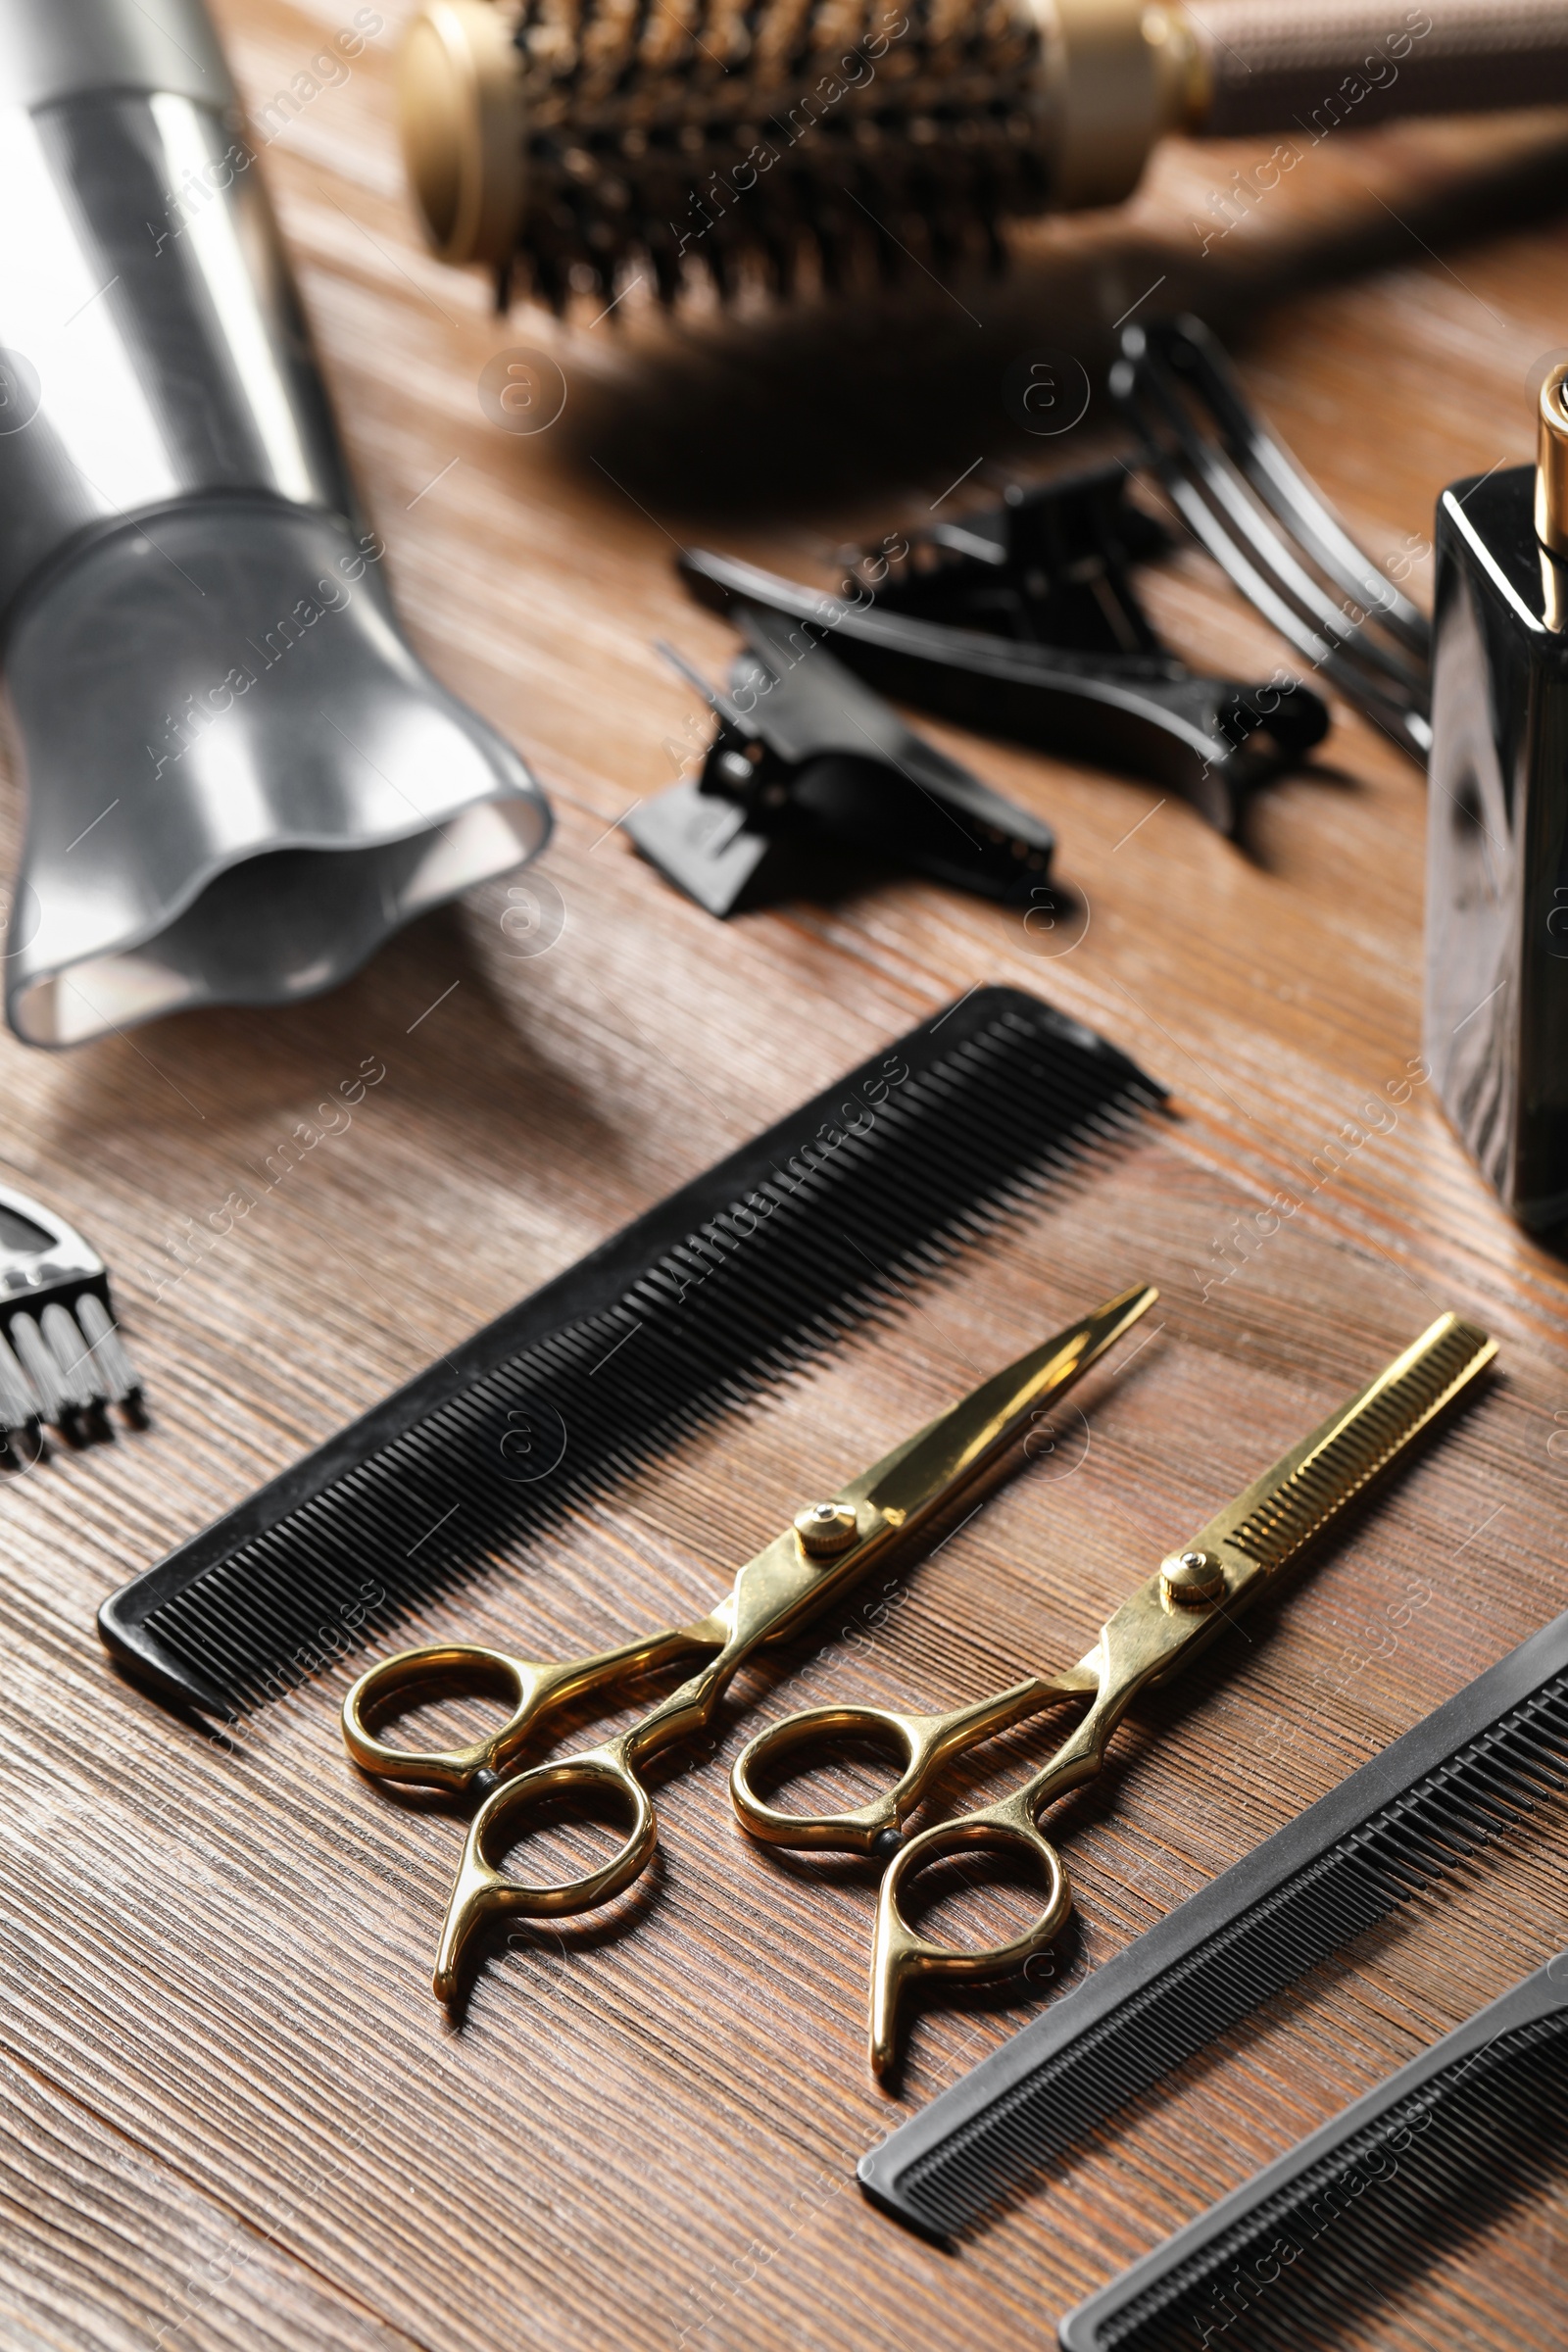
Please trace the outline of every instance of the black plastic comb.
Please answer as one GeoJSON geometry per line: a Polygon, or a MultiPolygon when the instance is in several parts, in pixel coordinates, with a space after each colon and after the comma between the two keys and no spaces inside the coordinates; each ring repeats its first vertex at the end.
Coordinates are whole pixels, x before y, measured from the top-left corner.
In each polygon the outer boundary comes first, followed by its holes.
{"type": "Polygon", "coordinates": [[[1160,1921],[948,2089],[859,2163],[859,2182],[879,2205],[928,2235],[949,2237],[975,2222],[1001,2196],[1296,1979],[1568,1787],[1568,1612],[1483,1674],[1321,1799],[1160,1921]]]}
{"type": "Polygon", "coordinates": [[[1165,1091],[1103,1040],[1018,990],[980,987],[654,1208],[121,1591],[98,1613],[109,1649],[167,1696],[220,1715],[279,1692],[384,1628],[407,1605],[494,1562],[666,1447],[800,1370],[867,1320],[894,1312],[911,1281],[926,1276],[1129,1128],[1165,1091]]]}
{"type": "Polygon", "coordinates": [[[1561,2121],[1568,2095],[1568,1954],[1563,1952],[1170,2238],[1057,2324],[1062,2352],[1185,2352],[1222,2339],[1229,2352],[1293,2352],[1360,2338],[1354,2323],[1396,2304],[1400,2287],[1462,2238],[1472,2239],[1519,2195],[1562,2180],[1565,2152],[1561,2121]]]}

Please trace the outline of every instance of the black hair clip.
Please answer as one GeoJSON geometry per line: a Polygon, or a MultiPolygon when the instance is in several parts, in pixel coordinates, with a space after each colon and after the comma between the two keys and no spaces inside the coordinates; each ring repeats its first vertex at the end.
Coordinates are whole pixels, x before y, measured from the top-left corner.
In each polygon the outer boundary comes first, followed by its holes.
{"type": "Polygon", "coordinates": [[[1014,806],[909,728],[828,650],[820,635],[786,614],[739,601],[730,614],[751,648],[735,662],[727,695],[711,687],[670,647],[660,649],[707,699],[720,720],[698,781],[684,780],[633,810],[624,825],[635,846],[673,883],[718,917],[795,895],[820,896],[857,878],[867,865],[894,863],[992,899],[1025,903],[1046,885],[1055,839],[1047,822],[1014,806]]]}
{"type": "Polygon", "coordinates": [[[1129,502],[1130,475],[1114,461],[1032,489],[1010,485],[996,505],[924,529],[910,540],[893,533],[876,548],[844,551],[851,581],[869,591],[883,611],[1063,652],[1170,660],[1139,603],[1132,576],[1134,564],[1161,559],[1174,542],[1158,516],[1129,502]]]}
{"type": "Polygon", "coordinates": [[[722,610],[737,602],[767,610],[832,641],[839,660],[878,690],[972,728],[1157,782],[1188,799],[1218,830],[1234,834],[1249,792],[1307,753],[1326,734],[1330,714],[1320,698],[1294,680],[1252,686],[1196,673],[1163,647],[1136,597],[1131,566],[1170,545],[1162,525],[1126,502],[1126,469],[1114,465],[1029,491],[1010,491],[997,507],[926,532],[891,559],[884,548],[857,557],[844,595],[836,598],[725,557],[693,550],[681,556],[682,574],[698,599],[722,610]]]}

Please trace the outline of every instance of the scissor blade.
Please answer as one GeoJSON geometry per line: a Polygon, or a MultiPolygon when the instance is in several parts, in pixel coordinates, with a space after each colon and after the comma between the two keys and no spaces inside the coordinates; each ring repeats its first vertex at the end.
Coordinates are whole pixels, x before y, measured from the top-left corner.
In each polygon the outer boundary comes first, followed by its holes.
{"type": "Polygon", "coordinates": [[[1438,1319],[1402,1354],[1238,1496],[1183,1548],[1215,1552],[1225,1563],[1231,1592],[1276,1573],[1346,1504],[1385,1468],[1494,1357],[1497,1345],[1483,1331],[1448,1312],[1438,1319]]]}
{"type": "Polygon", "coordinates": [[[1152,1286],[1134,1286],[995,1375],[843,1490],[845,1500],[868,1502],[896,1527],[922,1517],[956,1491],[1039,1418],[1148,1310],[1159,1294],[1152,1286]]]}

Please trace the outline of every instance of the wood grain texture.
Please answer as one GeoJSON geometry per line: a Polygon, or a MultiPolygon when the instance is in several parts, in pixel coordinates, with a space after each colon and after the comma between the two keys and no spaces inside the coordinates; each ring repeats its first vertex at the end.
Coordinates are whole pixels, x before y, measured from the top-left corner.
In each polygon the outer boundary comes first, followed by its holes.
{"type": "MultiPolygon", "coordinates": [[[[873,2347],[1035,2347],[1068,2303],[1565,1941],[1568,1866],[1550,1821],[1313,1977],[1101,2133],[954,2258],[914,2241],[862,2204],[851,2178],[859,2151],[1022,2020],[1038,1997],[922,2019],[899,2102],[866,2080],[862,1995],[872,1883],[858,1867],[783,1865],[744,1843],[722,1793],[728,1757],[769,1713],[841,1694],[949,1702],[1082,1649],[1106,1602],[1448,1303],[1498,1334],[1499,1378],[1283,1599],[1120,1735],[1113,1770],[1061,1816],[1080,1907],[1056,1978],[1070,1983],[1565,1604],[1568,1298],[1561,1264],[1498,1214],[1424,1086],[1369,1132],[1418,1054],[1424,788],[1401,759],[1342,713],[1320,767],[1262,796],[1243,850],[1153,790],[934,726],[929,732],[1054,823],[1088,918],[1063,934],[916,883],[718,925],[675,898],[612,828],[701,740],[690,699],[650,649],[667,635],[716,673],[733,640],[677,588],[672,543],[694,537],[826,580],[835,544],[915,522],[1043,460],[1002,409],[1004,368],[1044,342],[1101,371],[1112,321],[1146,292],[1199,308],[1234,345],[1252,390],[1362,537],[1428,586],[1432,503],[1445,481],[1528,455],[1530,364],[1564,341],[1563,119],[1336,134],[1204,253],[1209,195],[1266,150],[1171,148],[1126,214],[1030,230],[1008,280],[792,317],[575,319],[489,316],[485,286],[426,259],[406,214],[392,127],[387,28],[264,156],[393,586],[419,650],[536,762],[558,813],[545,864],[564,920],[548,954],[517,955],[504,885],[408,933],[337,995],[279,1015],[195,1015],[52,1058],[1,1043],[7,1173],[76,1219],[111,1258],[154,1425],[5,1485],[0,1813],[0,2340],[21,2345],[873,2347]],[[802,1496],[866,1458],[1042,1330],[1138,1276],[1162,1284],[1161,1329],[1125,1372],[1097,1375],[1054,1460],[1010,1483],[941,1554],[740,1684],[715,1744],[663,1783],[661,1860],[604,1932],[511,1937],[450,2022],[425,1989],[459,1822],[360,1784],[335,1732],[342,1674],[257,1717],[225,1755],[114,1677],[92,1629],[104,1593],[526,1289],[943,1001],[994,977],[1025,985],[1108,1033],[1177,1090],[1177,1113],[1114,1167],[928,1291],[890,1340],[867,1341],[585,1513],[550,1550],[427,1612],[429,1626],[551,1654],[705,1602],[802,1496]],[[519,440],[487,423],[474,385],[493,352],[548,349],[569,384],[559,426],[519,440]],[[271,1179],[267,1157],[368,1054],[388,1066],[346,1131],[271,1179]],[[1237,1224],[1283,1190],[1300,1204],[1273,1236],[1238,1254],[1237,1224]],[[258,1203],[223,1241],[188,1243],[239,1187],[258,1203]]],[[[1568,2214],[1560,2198],[1449,2254],[1368,2340],[1542,2348],[1560,2342],[1568,2214]]],[[[254,113],[349,19],[343,1],[221,0],[218,13],[254,113]]],[[[1267,677],[1281,651],[1191,555],[1150,584],[1158,621],[1191,656],[1267,677]]],[[[1006,1787],[1043,1746],[1016,1733],[958,1790],[1006,1787]]],[[[1053,463],[1107,447],[1098,405],[1053,463]]]]}

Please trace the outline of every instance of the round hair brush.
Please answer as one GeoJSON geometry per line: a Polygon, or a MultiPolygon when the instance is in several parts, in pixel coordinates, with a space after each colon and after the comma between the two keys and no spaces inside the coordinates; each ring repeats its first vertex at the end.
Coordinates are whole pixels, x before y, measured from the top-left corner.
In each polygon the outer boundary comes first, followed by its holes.
{"type": "Polygon", "coordinates": [[[829,288],[874,265],[894,275],[906,254],[941,263],[977,250],[1000,262],[1003,220],[1117,202],[1131,192],[1156,140],[1170,131],[1221,136],[1277,129],[1313,143],[1332,129],[1406,114],[1526,107],[1568,99],[1568,13],[1558,0],[1324,0],[1301,15],[1274,0],[1204,0],[1200,14],[1168,0],[425,0],[407,29],[399,80],[403,137],[411,180],[430,244],[448,262],[491,265],[504,306],[515,268],[558,307],[575,290],[609,296],[642,270],[668,301],[697,262],[723,295],[745,274],[789,291],[804,254],[829,288]]]}

